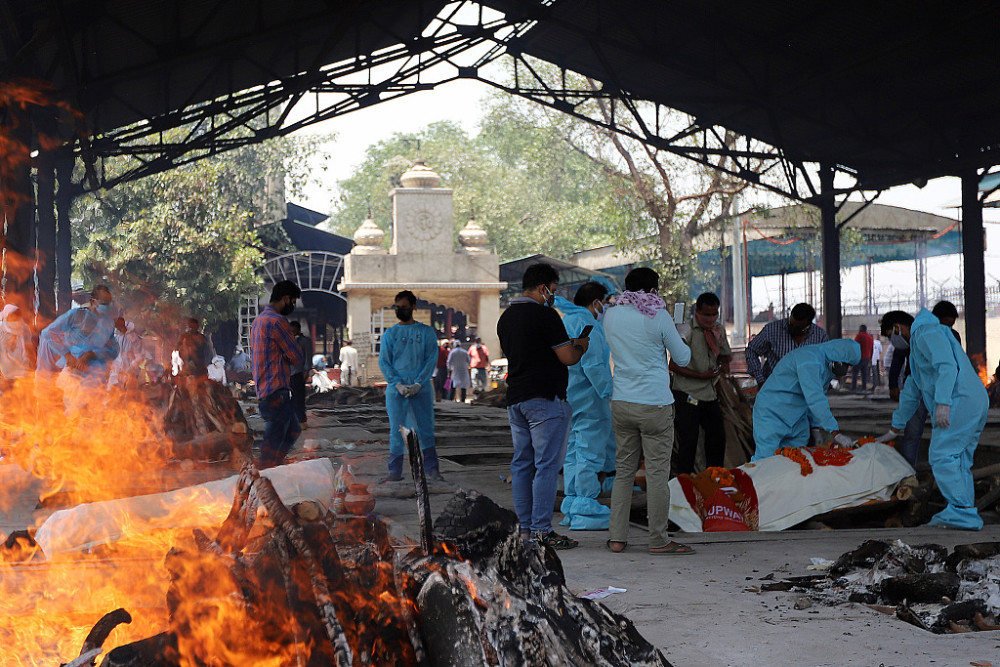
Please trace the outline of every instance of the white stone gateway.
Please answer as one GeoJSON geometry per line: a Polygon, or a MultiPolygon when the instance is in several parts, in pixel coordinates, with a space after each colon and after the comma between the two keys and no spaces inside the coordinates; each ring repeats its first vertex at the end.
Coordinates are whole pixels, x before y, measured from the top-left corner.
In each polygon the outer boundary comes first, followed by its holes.
{"type": "MultiPolygon", "coordinates": [[[[345,259],[343,279],[337,290],[347,294],[348,333],[360,355],[369,354],[365,363],[368,381],[379,377],[376,355],[370,354],[372,349],[373,323],[381,311],[392,306],[395,294],[404,289],[412,290],[419,299],[463,311],[490,351],[492,359],[500,356],[496,325],[500,313],[499,294],[508,284],[499,281],[499,257],[488,248],[487,232],[474,220],[470,220],[458,234],[459,245],[456,249],[453,219],[453,190],[439,186],[441,178],[420,159],[401,178],[401,186],[390,191],[393,207],[392,239],[388,252],[383,246],[385,233],[372,221],[366,219],[354,234],[356,245],[345,259]]],[[[393,320],[384,322],[386,327],[395,324],[393,320]]]]}

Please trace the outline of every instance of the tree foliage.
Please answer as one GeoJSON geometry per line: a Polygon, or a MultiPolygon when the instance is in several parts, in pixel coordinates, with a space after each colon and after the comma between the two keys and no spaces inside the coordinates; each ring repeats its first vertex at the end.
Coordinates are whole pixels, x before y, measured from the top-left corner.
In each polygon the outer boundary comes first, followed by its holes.
{"type": "MultiPolygon", "coordinates": [[[[476,220],[485,227],[503,260],[540,252],[564,258],[576,250],[611,242],[630,257],[654,266],[662,273],[665,290],[683,298],[697,250],[696,240],[705,233],[716,231],[736,212],[737,197],[744,196],[749,184],[710,166],[698,164],[537,103],[499,91],[487,96],[475,138],[451,123],[438,123],[411,135],[398,134],[371,147],[355,174],[340,183],[341,199],[331,221],[336,231],[349,236],[365,217],[370,202],[373,220],[388,231],[391,221],[391,206],[385,194],[415,157],[423,157],[455,191],[456,227],[462,227],[474,205],[476,220]]],[[[534,71],[546,84],[597,92],[601,84],[581,76],[563,76],[552,66],[534,62],[534,71]]],[[[610,100],[594,99],[580,103],[576,110],[583,117],[609,121],[613,113],[610,100]]],[[[691,120],[677,111],[671,118],[656,118],[663,125],[686,126],[691,120]]],[[[719,139],[730,147],[744,139],[725,131],[719,139]]],[[[714,167],[733,167],[729,157],[714,157],[714,167]]],[[[614,117],[619,124],[639,123],[618,113],[614,117]]],[[[693,136],[682,141],[694,144],[699,140],[693,136]]],[[[738,208],[752,208],[744,200],[738,208]]],[[[764,164],[750,165],[763,171],[764,164]]]]}
{"type": "MultiPolygon", "coordinates": [[[[74,265],[87,285],[105,281],[114,285],[127,309],[169,315],[183,311],[212,322],[233,320],[241,295],[257,285],[255,270],[262,263],[264,247],[284,249],[288,243],[278,221],[284,216],[285,184],[293,195],[317,175],[305,166],[321,139],[282,138],[209,157],[154,175],[81,197],[74,207],[74,265]]],[[[135,158],[123,156],[109,168],[126,170],[135,158]]]]}

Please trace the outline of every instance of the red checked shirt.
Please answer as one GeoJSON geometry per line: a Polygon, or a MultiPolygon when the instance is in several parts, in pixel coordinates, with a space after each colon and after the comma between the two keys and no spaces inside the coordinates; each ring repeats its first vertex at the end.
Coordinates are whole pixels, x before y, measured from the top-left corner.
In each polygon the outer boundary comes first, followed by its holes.
{"type": "Polygon", "coordinates": [[[269,305],[254,319],[251,330],[250,343],[252,351],[252,368],[253,378],[257,388],[258,397],[262,399],[279,390],[290,389],[290,368],[303,363],[302,351],[295,339],[288,321],[273,307],[269,305]]]}

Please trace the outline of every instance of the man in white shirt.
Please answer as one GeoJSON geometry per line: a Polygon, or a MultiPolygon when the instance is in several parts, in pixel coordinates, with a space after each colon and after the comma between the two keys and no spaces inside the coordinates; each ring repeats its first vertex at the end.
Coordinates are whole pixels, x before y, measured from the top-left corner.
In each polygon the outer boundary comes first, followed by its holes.
{"type": "Polygon", "coordinates": [[[351,340],[345,340],[340,352],[341,382],[342,386],[357,386],[358,355],[357,349],[353,348],[351,340]]]}
{"type": "Polygon", "coordinates": [[[873,388],[878,388],[881,383],[881,376],[880,372],[882,367],[883,345],[879,336],[874,336],[872,362],[873,388]]]}

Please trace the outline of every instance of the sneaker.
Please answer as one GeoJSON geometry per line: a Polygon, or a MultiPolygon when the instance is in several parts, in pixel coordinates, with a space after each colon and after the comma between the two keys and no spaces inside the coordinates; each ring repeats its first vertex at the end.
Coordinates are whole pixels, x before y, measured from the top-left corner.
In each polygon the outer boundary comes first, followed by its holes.
{"type": "Polygon", "coordinates": [[[536,531],[533,536],[534,540],[541,545],[548,546],[556,550],[567,550],[579,546],[579,542],[567,536],[560,535],[554,531],[550,531],[546,533],[540,531],[536,531]]]}
{"type": "Polygon", "coordinates": [[[381,478],[378,482],[378,484],[382,484],[395,482],[399,482],[403,479],[401,475],[399,476],[390,474],[385,477],[381,478]]]}
{"type": "Polygon", "coordinates": [[[427,481],[432,482],[444,482],[446,481],[439,471],[432,472],[426,472],[425,475],[427,481]]]}

